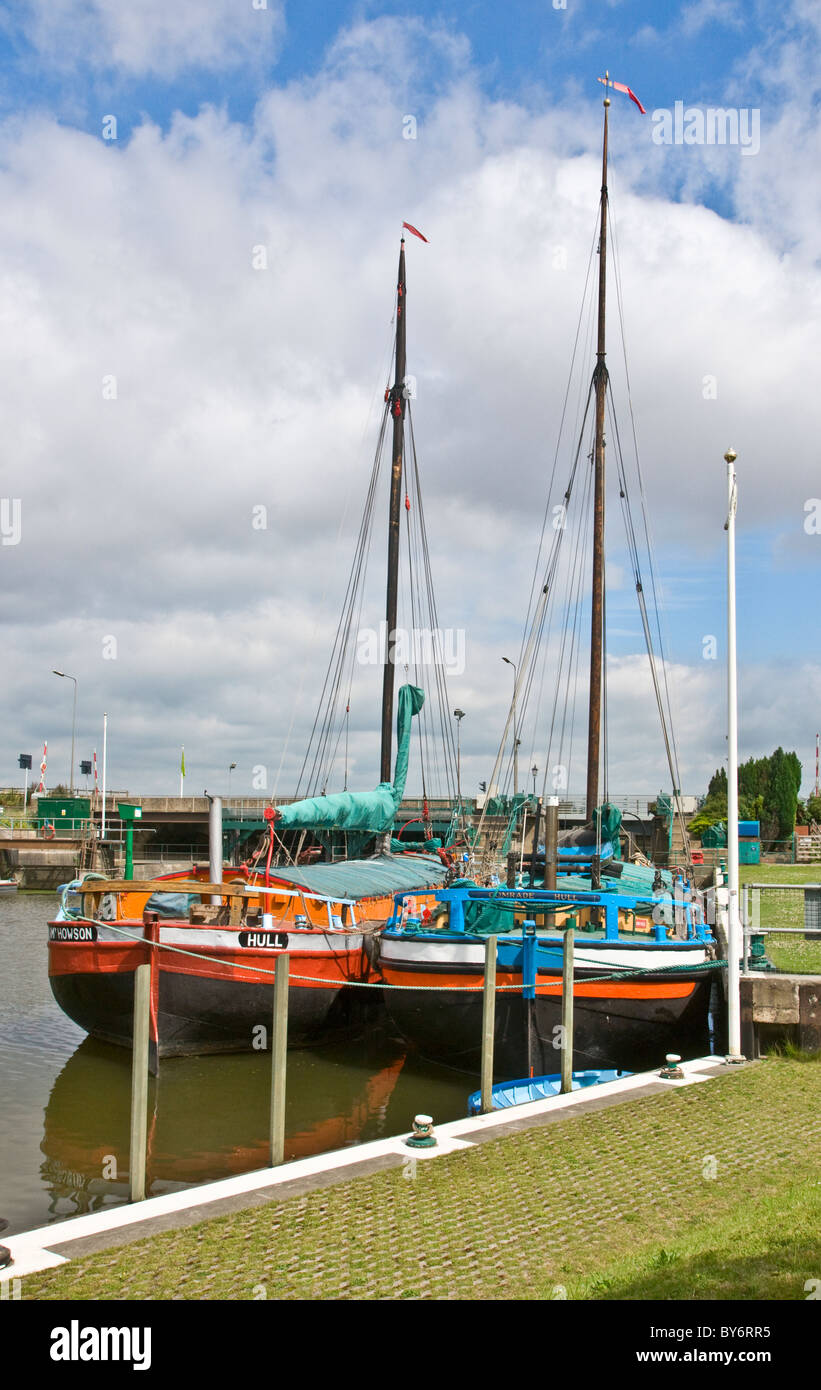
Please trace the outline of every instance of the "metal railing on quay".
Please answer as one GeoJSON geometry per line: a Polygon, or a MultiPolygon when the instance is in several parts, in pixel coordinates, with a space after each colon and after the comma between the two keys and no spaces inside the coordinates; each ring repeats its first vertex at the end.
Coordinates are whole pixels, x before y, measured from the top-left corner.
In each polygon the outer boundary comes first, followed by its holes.
{"type": "MultiPolygon", "coordinates": [[[[742,970],[747,974],[775,969],[766,957],[764,947],[765,937],[798,937],[807,942],[821,942],[821,880],[817,883],[781,884],[748,882],[740,886],[740,902],[743,936],[742,970]]],[[[821,974],[821,951],[815,969],[790,973],[821,974]]]]}

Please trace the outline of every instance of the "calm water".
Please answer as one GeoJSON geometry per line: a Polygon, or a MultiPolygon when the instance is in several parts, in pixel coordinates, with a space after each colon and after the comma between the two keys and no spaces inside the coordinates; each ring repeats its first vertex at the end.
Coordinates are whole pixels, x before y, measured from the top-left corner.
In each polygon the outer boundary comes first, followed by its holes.
{"type": "MultiPolygon", "coordinates": [[[[0,1216],[9,1222],[8,1234],[127,1201],[131,1053],[90,1039],[63,1014],[53,1000],[47,977],[46,921],[56,912],[56,896],[20,894],[0,900],[0,1216]]],[[[466,1115],[468,1094],[479,1080],[412,1058],[397,1039],[377,1032],[362,1042],[289,1052],[285,1157],[297,1158],[407,1131],[414,1113],[426,1111],[442,1122],[466,1115]]],[[[267,1166],[270,1075],[270,1055],[252,1054],[163,1060],[158,1081],[152,1081],[148,1168],[149,1196],[267,1166]]]]}

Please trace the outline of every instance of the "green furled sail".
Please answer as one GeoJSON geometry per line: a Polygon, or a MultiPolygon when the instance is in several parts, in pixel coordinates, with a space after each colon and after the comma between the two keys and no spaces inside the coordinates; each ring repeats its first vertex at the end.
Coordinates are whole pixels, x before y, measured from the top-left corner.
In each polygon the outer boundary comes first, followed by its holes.
{"type": "Polygon", "coordinates": [[[421,688],[406,684],[399,689],[397,703],[397,749],[393,783],[383,781],[371,792],[343,792],[303,799],[277,808],[277,828],[322,830],[339,829],[379,834],[391,829],[404,795],[408,769],[412,719],[423,707],[425,696],[421,688]]]}
{"type": "Polygon", "coordinates": [[[612,858],[618,860],[622,859],[620,836],[620,830],[622,822],[622,815],[618,807],[609,802],[605,802],[593,811],[593,824],[598,832],[600,826],[600,837],[602,845],[609,841],[612,846],[612,858]]]}

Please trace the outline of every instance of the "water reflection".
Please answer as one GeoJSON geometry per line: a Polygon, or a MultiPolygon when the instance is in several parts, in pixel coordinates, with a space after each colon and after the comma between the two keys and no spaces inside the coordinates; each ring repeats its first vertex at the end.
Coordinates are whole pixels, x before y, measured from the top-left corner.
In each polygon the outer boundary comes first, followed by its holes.
{"type": "MultiPolygon", "coordinates": [[[[440,1122],[463,1116],[471,1081],[409,1057],[405,1045],[388,1033],[327,1051],[289,1052],[286,1111],[286,1161],[403,1132],[418,1109],[432,1110],[440,1122]]],[[[268,1166],[270,1055],[262,1053],[163,1060],[158,1078],[149,1082],[147,1194],[152,1196],[268,1166]]],[[[55,1079],[45,1111],[41,1172],[51,1218],[65,1218],[129,1200],[130,1053],[89,1038],[80,1044],[55,1079]]]]}

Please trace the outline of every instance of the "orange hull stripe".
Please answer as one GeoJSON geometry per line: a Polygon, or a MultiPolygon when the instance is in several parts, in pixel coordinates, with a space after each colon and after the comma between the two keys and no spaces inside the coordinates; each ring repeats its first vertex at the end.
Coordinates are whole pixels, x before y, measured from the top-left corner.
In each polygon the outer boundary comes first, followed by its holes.
{"type": "MultiPolygon", "coordinates": [[[[678,999],[690,997],[695,987],[695,983],[683,981],[647,982],[638,980],[628,981],[614,979],[590,984],[576,982],[573,990],[574,998],[625,998],[678,999]]],[[[482,993],[482,975],[454,974],[396,971],[386,966],[383,970],[383,978],[387,984],[436,986],[482,993]]],[[[536,984],[537,996],[561,997],[562,979],[557,979],[553,984],[536,984]]],[[[505,990],[504,993],[515,993],[522,988],[521,977],[497,973],[497,985],[515,985],[515,990],[505,990]]]]}
{"type": "MultiPolygon", "coordinates": [[[[49,952],[49,975],[104,975],[110,973],[130,973],[146,959],[144,944],[122,946],[118,943],[52,943],[49,952]]],[[[234,961],[215,956],[210,963],[197,958],[187,960],[167,954],[161,956],[160,974],[178,974],[208,978],[232,980],[255,984],[273,984],[273,976],[247,967],[257,965],[267,972],[273,971],[274,956],[248,951],[234,961]]],[[[305,956],[290,955],[290,973],[295,987],[325,987],[363,978],[362,957],[358,950],[341,955],[305,956]],[[294,979],[295,976],[309,976],[312,980],[294,979]]]]}

